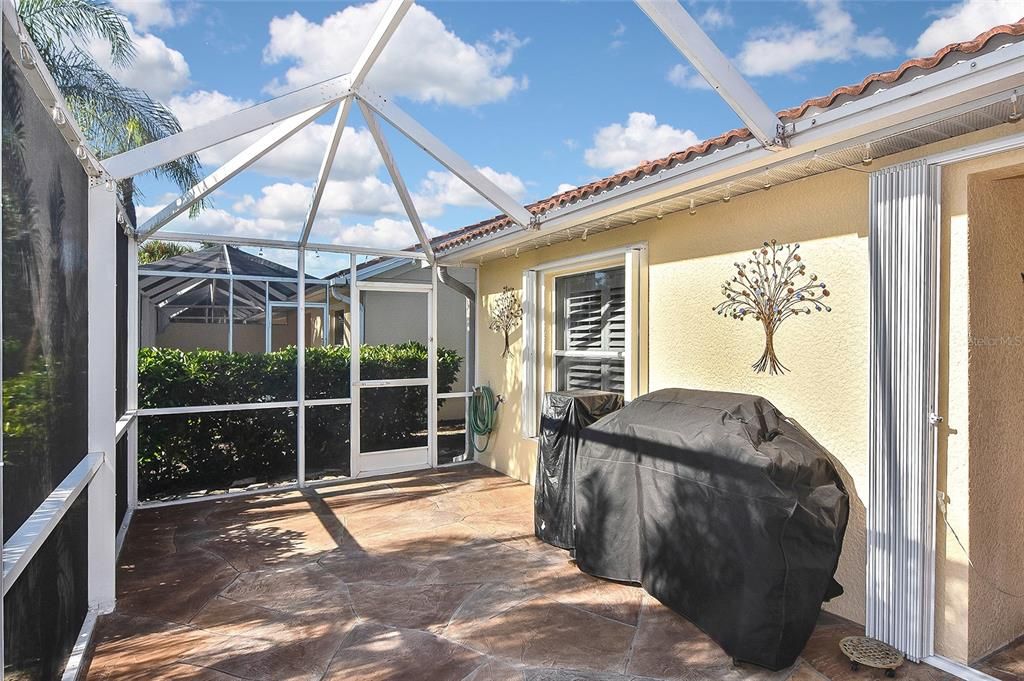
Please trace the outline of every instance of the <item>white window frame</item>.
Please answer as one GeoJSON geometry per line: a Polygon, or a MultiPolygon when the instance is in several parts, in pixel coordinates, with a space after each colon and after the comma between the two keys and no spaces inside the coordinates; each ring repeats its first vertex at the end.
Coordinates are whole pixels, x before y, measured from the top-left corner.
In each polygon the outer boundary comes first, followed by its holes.
{"type": "Polygon", "coordinates": [[[536,438],[539,431],[539,409],[541,398],[547,384],[548,371],[554,371],[554,352],[550,368],[543,360],[549,315],[555,311],[547,309],[547,278],[616,267],[621,262],[625,268],[626,308],[626,343],[623,355],[625,374],[625,398],[627,402],[647,391],[646,336],[646,312],[648,249],[646,241],[613,248],[545,263],[523,271],[523,380],[521,434],[527,438],[536,438]]]}

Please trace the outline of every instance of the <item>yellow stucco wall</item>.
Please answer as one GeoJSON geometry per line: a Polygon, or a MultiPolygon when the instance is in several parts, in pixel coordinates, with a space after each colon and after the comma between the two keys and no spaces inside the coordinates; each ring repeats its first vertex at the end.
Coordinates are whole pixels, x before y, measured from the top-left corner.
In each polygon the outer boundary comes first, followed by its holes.
{"type": "Polygon", "coordinates": [[[969,441],[969,532],[973,564],[969,588],[970,608],[968,659],[976,659],[1008,643],[1024,631],[1024,602],[1000,592],[1024,594],[1024,464],[1021,460],[1020,431],[1024,409],[1024,177],[1024,164],[970,175],[967,186],[969,226],[968,259],[970,275],[969,403],[971,427],[969,441]]]}
{"type": "MultiPolygon", "coordinates": [[[[480,379],[505,397],[492,445],[477,460],[520,479],[533,482],[537,443],[521,436],[522,331],[514,332],[511,357],[501,360],[502,339],[487,329],[489,305],[504,286],[521,289],[523,270],[549,262],[629,244],[646,242],[649,254],[648,329],[649,388],[690,387],[761,394],[808,429],[835,456],[851,495],[851,517],[837,577],[847,592],[825,607],[834,612],[863,623],[865,596],[865,498],[867,491],[869,280],[867,242],[868,170],[1015,132],[1014,126],[1003,126],[876,162],[874,167],[838,170],[700,208],[695,216],[679,213],[597,235],[485,263],[480,270],[480,379]],[[782,242],[801,242],[805,263],[829,285],[834,312],[787,320],[774,339],[779,358],[792,371],[784,376],[756,375],[750,367],[762,351],[763,333],[756,324],[717,317],[710,308],[720,300],[719,286],[731,273],[731,264],[771,237],[782,242]]],[[[940,335],[940,408],[947,417],[939,439],[939,486],[951,495],[950,522],[966,543],[969,539],[968,502],[968,421],[977,415],[968,406],[968,286],[966,177],[976,171],[1009,163],[995,157],[945,168],[943,185],[942,328],[940,335]]],[[[961,662],[971,659],[968,643],[969,580],[964,555],[940,524],[937,575],[936,650],[961,662]]],[[[986,616],[977,609],[970,621],[986,616]]]]}
{"type": "MultiPolygon", "coordinates": [[[[680,213],[562,245],[487,264],[480,270],[484,305],[504,284],[520,289],[523,269],[547,261],[631,243],[647,242],[649,249],[649,388],[690,387],[765,395],[785,413],[799,420],[841,463],[851,496],[851,519],[838,577],[847,592],[830,606],[847,617],[864,620],[864,506],[860,494],[867,484],[867,368],[868,356],[867,175],[852,170],[805,179],[699,209],[696,216],[680,213]],[[804,261],[829,285],[834,312],[791,319],[782,326],[774,341],[779,358],[792,372],[783,376],[758,375],[750,367],[764,349],[761,326],[719,317],[710,308],[721,300],[720,284],[732,274],[732,263],[771,238],[784,242],[801,242],[804,261]]],[[[506,397],[495,442],[479,459],[520,479],[532,480],[536,444],[519,436],[521,332],[516,333],[512,358],[500,360],[500,338],[485,330],[481,334],[481,376],[506,397]]]]}

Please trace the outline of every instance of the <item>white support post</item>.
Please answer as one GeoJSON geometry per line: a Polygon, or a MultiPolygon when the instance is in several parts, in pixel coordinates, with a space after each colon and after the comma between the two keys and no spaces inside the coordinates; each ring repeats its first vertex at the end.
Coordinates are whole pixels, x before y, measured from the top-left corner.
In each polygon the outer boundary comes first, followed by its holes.
{"type": "Polygon", "coordinates": [[[113,610],[115,598],[115,540],[117,528],[115,524],[115,453],[116,307],[110,303],[116,299],[116,240],[117,218],[115,194],[105,188],[101,182],[91,180],[88,200],[88,451],[102,453],[103,459],[89,486],[88,506],[88,600],[90,608],[102,614],[113,610]]]}
{"type": "Polygon", "coordinates": [[[305,351],[306,347],[305,328],[305,251],[302,247],[297,250],[298,261],[297,265],[298,291],[296,315],[297,343],[297,440],[296,444],[297,458],[297,482],[299,489],[306,486],[305,473],[305,351]]]}
{"type": "Polygon", "coordinates": [[[143,241],[224,184],[294,135],[328,110],[333,104],[327,104],[299,114],[282,122],[256,142],[226,162],[216,170],[149,219],[138,228],[139,240],[143,241]]]}
{"type": "Polygon", "coordinates": [[[438,268],[431,266],[431,290],[428,296],[428,399],[427,415],[428,419],[428,442],[430,467],[435,469],[438,465],[438,413],[439,407],[437,397],[437,340],[438,268]]]}
{"type": "Polygon", "coordinates": [[[169,136],[104,160],[103,165],[116,180],[131,177],[217,144],[286,120],[298,114],[337,102],[350,94],[350,77],[345,74],[233,113],[174,135],[169,136]]]}
{"type": "Polygon", "coordinates": [[[718,93],[742,120],[752,133],[765,148],[777,149],[783,146],[781,121],[706,34],[677,0],[634,0],[639,7],[718,93]]]}
{"type": "Polygon", "coordinates": [[[302,232],[299,241],[299,246],[305,246],[308,241],[334,162],[340,141],[343,134],[351,106],[352,98],[347,96],[340,104],[334,121],[332,135],[322,160],[318,175],[314,185],[310,203],[308,207],[302,232]]]}
{"type": "MultiPolygon", "coordinates": [[[[234,288],[233,269],[227,244],[222,246],[222,250],[225,260],[228,276],[227,280],[228,290],[227,333],[227,350],[229,353],[233,352],[234,300],[234,288]]],[[[215,290],[217,283],[215,280],[213,284],[215,290]]]]}
{"type": "Polygon", "coordinates": [[[273,345],[273,316],[270,312],[270,282],[263,282],[263,351],[268,353],[273,345]]]}
{"type": "MultiPolygon", "coordinates": [[[[127,258],[128,305],[127,318],[127,395],[126,406],[128,411],[134,413],[138,408],[138,371],[139,335],[139,309],[140,301],[138,289],[138,242],[133,238],[129,238],[127,258]]],[[[136,417],[132,422],[126,435],[128,439],[127,469],[127,489],[129,514],[138,504],[138,420],[136,417]]]]}
{"type": "Polygon", "coordinates": [[[531,229],[535,221],[532,214],[467,161],[453,151],[389,99],[372,91],[365,84],[356,90],[357,96],[378,114],[467,184],[481,196],[523,228],[531,229]]]}
{"type": "Polygon", "coordinates": [[[350,477],[356,478],[360,471],[360,401],[361,397],[359,385],[360,379],[360,348],[363,336],[362,323],[361,296],[359,290],[356,253],[351,253],[350,259],[350,344],[350,477]]]}
{"type": "Polygon", "coordinates": [[[398,194],[423,250],[428,258],[429,262],[433,263],[435,258],[430,242],[400,171],[383,134],[375,113],[361,100],[359,106],[365,120],[398,194]]]}

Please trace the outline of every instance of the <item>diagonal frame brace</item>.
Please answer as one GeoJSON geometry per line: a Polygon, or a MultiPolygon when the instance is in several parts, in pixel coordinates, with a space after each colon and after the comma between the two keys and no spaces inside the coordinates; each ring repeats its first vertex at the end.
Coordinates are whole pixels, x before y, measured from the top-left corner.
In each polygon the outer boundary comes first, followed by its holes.
{"type": "Polygon", "coordinates": [[[762,99],[677,0],[635,0],[636,4],[686,58],[742,120],[754,136],[767,150],[779,150],[785,146],[785,127],[775,113],[762,99]]]}
{"type": "Polygon", "coordinates": [[[333,106],[328,104],[292,117],[282,122],[264,136],[228,161],[139,226],[137,233],[139,242],[144,241],[181,214],[188,210],[192,205],[201,200],[308,125],[333,106]]]}
{"type": "Polygon", "coordinates": [[[334,162],[341,138],[343,134],[351,107],[352,97],[346,97],[340,104],[335,118],[331,137],[321,163],[317,178],[314,184],[311,198],[305,218],[299,244],[303,246],[308,242],[310,235],[334,162]]]}
{"type": "Polygon", "coordinates": [[[376,114],[362,101],[359,101],[359,107],[386,167],[403,206],[423,250],[427,257],[429,262],[433,263],[435,259],[433,249],[406,185],[380,127],[376,114]]]}
{"type": "Polygon", "coordinates": [[[359,101],[365,104],[450,171],[465,182],[482,197],[522,227],[526,229],[535,229],[538,224],[537,219],[517,201],[484,175],[471,164],[456,153],[385,96],[375,93],[364,84],[358,88],[353,88],[359,101]]]}
{"type": "Polygon", "coordinates": [[[134,176],[201,150],[282,121],[324,105],[333,104],[351,94],[350,75],[344,74],[227,115],[103,160],[102,165],[114,179],[123,179],[134,176]]]}
{"type": "MultiPolygon", "coordinates": [[[[384,14],[377,24],[369,40],[357,58],[352,70],[349,74],[351,86],[357,86],[362,84],[412,4],[412,0],[392,0],[385,10],[384,14]]],[[[322,160],[304,222],[299,244],[303,246],[307,243],[333,166],[351,106],[351,97],[346,97],[342,101],[333,124],[332,134],[322,160]]]]}

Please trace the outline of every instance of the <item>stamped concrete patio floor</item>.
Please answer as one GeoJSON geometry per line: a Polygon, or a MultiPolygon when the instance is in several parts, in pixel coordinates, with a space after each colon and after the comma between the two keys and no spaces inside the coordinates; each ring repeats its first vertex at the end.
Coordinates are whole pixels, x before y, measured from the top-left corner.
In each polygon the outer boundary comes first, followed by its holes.
{"type": "MultiPolygon", "coordinates": [[[[780,673],[733,663],[727,655],[694,626],[635,587],[590,578],[568,563],[567,554],[533,538],[532,487],[476,465],[347,483],[336,487],[142,510],[134,518],[119,565],[117,610],[99,621],[88,678],[94,680],[240,679],[540,681],[654,679],[803,680],[883,678],[881,672],[852,672],[838,650],[838,639],[861,631],[849,622],[825,614],[797,665],[780,673]]],[[[937,680],[953,678],[927,666],[904,665],[898,678],[937,680]]]]}

